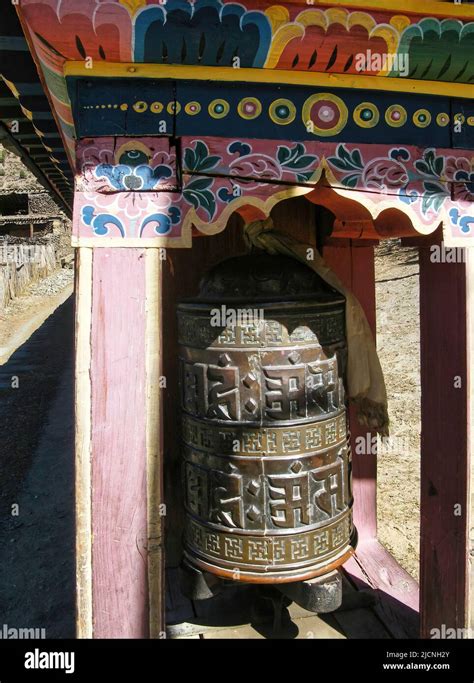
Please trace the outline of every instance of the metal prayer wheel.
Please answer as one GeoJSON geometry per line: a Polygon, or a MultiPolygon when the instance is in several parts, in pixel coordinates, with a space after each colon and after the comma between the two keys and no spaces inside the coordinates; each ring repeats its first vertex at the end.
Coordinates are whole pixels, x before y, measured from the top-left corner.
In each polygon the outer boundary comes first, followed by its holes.
{"type": "Polygon", "coordinates": [[[198,297],[180,303],[178,309],[182,431],[186,520],[184,538],[184,561],[197,569],[229,579],[258,583],[280,583],[300,581],[327,574],[343,563],[352,553],[355,535],[351,515],[352,504],[350,454],[348,447],[343,377],[346,358],[345,325],[345,299],[305,265],[288,257],[258,253],[224,260],[203,277],[198,297]]]}

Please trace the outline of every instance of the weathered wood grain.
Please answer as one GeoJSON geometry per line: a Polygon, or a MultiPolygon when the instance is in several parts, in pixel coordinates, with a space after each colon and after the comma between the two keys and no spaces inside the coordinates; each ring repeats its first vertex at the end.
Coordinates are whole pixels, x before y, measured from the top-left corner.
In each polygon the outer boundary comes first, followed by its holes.
{"type": "Polygon", "coordinates": [[[377,591],[378,603],[373,609],[390,633],[395,638],[417,638],[419,633],[419,620],[418,616],[419,602],[419,591],[417,582],[400,566],[392,555],[374,538],[364,538],[358,545],[355,556],[345,563],[344,568],[350,579],[358,589],[371,588],[377,591]]]}
{"type": "MultiPolygon", "coordinates": [[[[373,246],[355,246],[344,243],[341,247],[330,245],[324,247],[323,256],[327,263],[339,277],[345,286],[350,288],[361,303],[373,332],[375,333],[375,288],[374,255],[373,246]]],[[[365,439],[367,434],[372,435],[366,428],[359,425],[354,411],[351,407],[350,414],[350,426],[353,461],[354,520],[357,527],[360,539],[376,537],[376,490],[377,460],[376,453],[356,455],[355,450],[355,440],[359,435],[365,439]]]]}
{"type": "MultiPolygon", "coordinates": [[[[374,610],[394,637],[403,638],[418,636],[417,612],[418,608],[418,586],[409,574],[405,572],[387,550],[377,541],[376,504],[377,476],[377,454],[373,452],[358,455],[355,451],[355,440],[359,435],[365,439],[368,433],[370,438],[373,434],[359,425],[352,407],[350,413],[351,440],[353,455],[354,521],[359,533],[359,542],[355,558],[348,561],[344,566],[361,588],[369,586],[379,591],[379,603],[374,610]]],[[[376,325],[374,254],[372,245],[360,246],[344,241],[339,248],[334,240],[330,245],[325,246],[323,253],[324,258],[338,275],[346,286],[350,287],[362,305],[374,334],[376,325]]]]}
{"type": "Polygon", "coordinates": [[[466,320],[468,341],[467,346],[468,392],[468,486],[469,490],[467,504],[468,523],[467,525],[468,533],[466,558],[468,562],[469,574],[467,585],[467,625],[471,630],[471,634],[474,633],[474,563],[472,559],[474,555],[474,458],[473,454],[474,442],[474,379],[473,375],[474,369],[474,256],[472,250],[466,250],[467,299],[467,315],[466,320]]]}
{"type": "Polygon", "coordinates": [[[76,597],[77,611],[76,632],[77,638],[91,638],[93,631],[92,596],[92,533],[91,500],[91,394],[90,373],[91,351],[90,343],[92,306],[92,250],[87,248],[77,249],[75,345],[76,352],[75,371],[75,478],[76,512],[76,597]]]}
{"type": "Polygon", "coordinates": [[[468,400],[466,304],[466,265],[462,263],[432,263],[430,249],[420,247],[420,332],[421,354],[421,530],[420,565],[422,636],[429,637],[432,628],[464,628],[467,624],[467,581],[468,489],[469,461],[467,437],[468,413],[468,400]]]}
{"type": "Polygon", "coordinates": [[[95,249],[93,262],[92,332],[91,337],[92,427],[92,493],[94,638],[148,637],[147,526],[145,338],[145,254],[141,249],[95,249]]]}
{"type": "Polygon", "coordinates": [[[160,508],[164,501],[163,490],[163,442],[161,390],[160,386],[162,335],[161,300],[162,289],[161,284],[161,271],[160,250],[151,248],[146,250],[146,334],[145,343],[146,365],[146,438],[147,460],[147,499],[148,521],[148,574],[150,614],[149,618],[151,638],[163,637],[165,628],[164,607],[165,582],[164,577],[164,553],[163,522],[164,516],[160,508]]]}

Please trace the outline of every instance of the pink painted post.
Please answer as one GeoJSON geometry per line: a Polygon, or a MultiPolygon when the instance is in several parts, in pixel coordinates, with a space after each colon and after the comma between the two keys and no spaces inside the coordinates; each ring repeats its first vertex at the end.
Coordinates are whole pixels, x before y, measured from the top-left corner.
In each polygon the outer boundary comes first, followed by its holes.
{"type": "Polygon", "coordinates": [[[161,540],[161,521],[158,515],[158,503],[161,499],[160,416],[158,379],[160,354],[159,316],[159,275],[157,251],[149,248],[80,248],[77,300],[76,387],[76,452],[78,591],[78,636],[100,638],[140,638],[157,637],[163,628],[161,599],[163,582],[161,540]]]}
{"type": "Polygon", "coordinates": [[[162,476],[162,422],[160,396],[161,350],[161,279],[158,230],[171,229],[181,209],[172,203],[176,199],[175,155],[168,138],[147,138],[135,143],[149,149],[152,166],[166,170],[157,180],[156,192],[133,192],[124,184],[121,191],[94,172],[99,160],[114,164],[116,150],[131,144],[128,138],[81,139],[76,146],[77,167],[73,237],[78,248],[78,270],[76,338],[76,445],[78,637],[101,638],[156,638],[163,633],[162,476]]]}
{"type": "Polygon", "coordinates": [[[93,260],[91,351],[92,427],[91,431],[93,562],[93,607],[94,637],[116,637],[139,638],[148,636],[148,610],[146,550],[147,522],[146,472],[145,341],[145,255],[142,249],[104,249],[95,249],[93,260]]]}

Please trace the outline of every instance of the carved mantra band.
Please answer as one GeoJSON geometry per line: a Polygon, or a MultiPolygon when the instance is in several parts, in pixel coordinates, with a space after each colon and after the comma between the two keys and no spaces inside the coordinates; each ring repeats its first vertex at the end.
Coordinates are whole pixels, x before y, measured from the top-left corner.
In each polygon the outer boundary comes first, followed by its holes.
{"type": "Polygon", "coordinates": [[[189,523],[186,536],[186,547],[204,560],[211,567],[210,558],[218,560],[218,566],[228,570],[236,580],[246,580],[248,573],[265,572],[269,579],[272,575],[279,576],[278,572],[271,572],[270,566],[282,571],[286,569],[294,570],[300,574],[309,566],[313,569],[314,576],[318,574],[318,570],[334,561],[338,555],[348,551],[347,539],[351,536],[352,526],[351,515],[348,511],[344,517],[320,530],[279,537],[265,538],[254,536],[240,536],[212,531],[207,527],[193,520],[189,523]]]}
{"type": "Polygon", "coordinates": [[[264,427],[260,428],[238,427],[228,427],[221,425],[217,428],[212,424],[198,420],[184,414],[182,421],[182,437],[184,442],[190,449],[223,455],[231,454],[235,457],[252,455],[271,456],[276,454],[297,456],[301,455],[312,454],[344,442],[346,438],[346,415],[344,410],[336,417],[304,425],[298,425],[283,427],[264,427]]]}

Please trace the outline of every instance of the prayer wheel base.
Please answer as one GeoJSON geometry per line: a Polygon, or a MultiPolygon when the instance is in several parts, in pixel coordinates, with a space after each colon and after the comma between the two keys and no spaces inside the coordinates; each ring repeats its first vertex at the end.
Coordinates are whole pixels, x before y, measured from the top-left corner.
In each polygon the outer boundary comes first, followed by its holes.
{"type": "Polygon", "coordinates": [[[282,584],[279,588],[281,593],[303,608],[311,612],[318,613],[328,613],[336,610],[342,605],[342,578],[338,569],[332,572],[309,580],[282,584]]]}
{"type": "MultiPolygon", "coordinates": [[[[357,543],[357,530],[353,528],[349,543],[335,556],[329,560],[325,559],[319,564],[313,564],[308,567],[282,571],[277,568],[265,572],[251,571],[246,571],[241,568],[227,569],[221,566],[217,566],[197,557],[195,553],[191,554],[185,551],[183,565],[189,568],[190,573],[198,571],[206,575],[213,575],[217,578],[245,583],[260,584],[289,584],[297,582],[308,581],[317,577],[322,577],[330,574],[340,567],[354,554],[357,543]]],[[[209,577],[206,581],[206,586],[213,580],[209,577]]]]}

